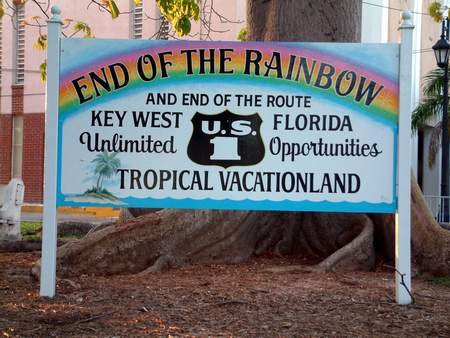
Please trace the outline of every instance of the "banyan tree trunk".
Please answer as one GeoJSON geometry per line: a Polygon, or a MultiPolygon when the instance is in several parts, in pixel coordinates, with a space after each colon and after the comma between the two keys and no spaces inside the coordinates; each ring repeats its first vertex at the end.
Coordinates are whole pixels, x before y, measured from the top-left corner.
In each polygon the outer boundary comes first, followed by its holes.
{"type": "MultiPolygon", "coordinates": [[[[338,213],[298,213],[239,211],[175,210],[165,209],[122,221],[91,233],[82,239],[65,245],[58,249],[58,274],[64,276],[84,274],[97,274],[101,275],[150,272],[189,264],[212,263],[238,263],[269,250],[285,255],[301,255],[319,261],[315,268],[321,270],[371,270],[374,265],[376,252],[385,259],[392,259],[394,252],[394,217],[390,215],[375,215],[338,213]]],[[[412,179],[412,241],[413,263],[416,271],[442,275],[450,273],[450,237],[448,232],[437,224],[427,207],[417,183],[412,179]]],[[[39,273],[37,266],[34,273],[39,273]]]]}
{"type": "Polygon", "coordinates": [[[247,0],[247,36],[249,41],[292,41],[315,42],[361,42],[361,26],[362,0],[318,0],[247,0]]]}
{"type": "MultiPolygon", "coordinates": [[[[116,224],[91,233],[79,241],[65,245],[58,250],[58,274],[63,275],[94,274],[143,273],[195,263],[237,263],[264,252],[271,251],[281,255],[302,255],[318,262],[315,268],[323,270],[369,270],[374,268],[376,253],[388,260],[394,257],[394,218],[389,215],[357,214],[261,212],[249,211],[169,210],[153,210],[149,213],[136,209],[130,211],[140,217],[122,220],[116,224]]],[[[361,1],[353,0],[270,0],[248,0],[248,35],[250,40],[315,41],[339,41],[354,42],[360,40],[361,1]]],[[[417,270],[443,274],[449,274],[449,234],[436,223],[427,208],[419,188],[413,179],[412,200],[412,243],[414,263],[417,270]]]]}

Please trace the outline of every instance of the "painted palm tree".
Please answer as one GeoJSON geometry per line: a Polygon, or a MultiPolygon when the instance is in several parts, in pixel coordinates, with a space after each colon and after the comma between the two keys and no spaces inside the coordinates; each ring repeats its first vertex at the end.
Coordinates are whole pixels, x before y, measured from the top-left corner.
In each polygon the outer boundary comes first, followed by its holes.
{"type": "MultiPolygon", "coordinates": [[[[442,112],[443,94],[443,72],[445,71],[439,68],[431,71],[425,76],[423,83],[423,97],[422,101],[413,112],[412,117],[412,127],[414,131],[424,127],[432,118],[440,117],[442,112]]],[[[440,121],[434,126],[430,141],[428,163],[431,168],[434,165],[437,153],[441,145],[442,122],[440,121]]]]}
{"type": "Polygon", "coordinates": [[[95,173],[98,177],[96,185],[96,192],[101,194],[103,182],[104,178],[109,178],[116,174],[116,170],[121,166],[120,160],[117,157],[118,153],[112,153],[104,152],[97,155],[92,162],[96,165],[95,169],[95,173]]]}

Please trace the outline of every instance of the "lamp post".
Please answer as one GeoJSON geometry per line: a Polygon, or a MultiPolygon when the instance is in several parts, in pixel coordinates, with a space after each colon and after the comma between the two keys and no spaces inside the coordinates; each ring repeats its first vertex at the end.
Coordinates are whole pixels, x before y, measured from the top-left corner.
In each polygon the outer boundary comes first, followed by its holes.
{"type": "Polygon", "coordinates": [[[449,145],[448,122],[448,64],[450,49],[450,45],[447,40],[449,37],[449,22],[448,18],[445,18],[442,23],[442,32],[440,40],[432,47],[436,58],[437,64],[444,71],[443,82],[443,99],[442,122],[442,150],[441,173],[441,198],[443,198],[441,205],[441,217],[444,222],[446,222],[448,217],[448,204],[449,188],[448,184],[449,176],[449,145]]]}

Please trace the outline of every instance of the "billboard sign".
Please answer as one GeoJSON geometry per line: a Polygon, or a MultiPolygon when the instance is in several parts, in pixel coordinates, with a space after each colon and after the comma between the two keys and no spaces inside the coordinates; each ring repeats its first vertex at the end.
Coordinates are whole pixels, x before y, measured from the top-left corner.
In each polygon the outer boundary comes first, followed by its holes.
{"type": "Polygon", "coordinates": [[[61,39],[57,205],[95,205],[102,206],[276,210],[378,212],[394,212],[396,208],[396,156],[398,125],[399,76],[399,44],[383,44],[211,42],[78,39],[61,39]]]}

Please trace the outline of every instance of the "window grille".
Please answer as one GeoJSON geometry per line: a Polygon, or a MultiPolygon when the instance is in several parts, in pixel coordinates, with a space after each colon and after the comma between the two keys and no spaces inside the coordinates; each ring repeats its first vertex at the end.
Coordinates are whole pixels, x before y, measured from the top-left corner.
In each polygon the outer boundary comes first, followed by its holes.
{"type": "Polygon", "coordinates": [[[135,4],[133,0],[134,7],[132,17],[132,38],[135,39],[142,39],[143,33],[143,4],[142,0],[139,4],[135,4]]]}
{"type": "Polygon", "coordinates": [[[162,40],[168,40],[169,38],[169,34],[170,26],[168,20],[163,16],[161,16],[161,21],[160,19],[161,24],[159,34],[159,39],[162,40]]]}
{"type": "Polygon", "coordinates": [[[15,36],[14,38],[15,50],[14,60],[15,66],[15,76],[14,80],[15,84],[24,84],[24,79],[25,71],[24,73],[25,63],[25,27],[23,23],[25,18],[25,6],[16,7],[15,22],[15,28],[14,32],[15,36]]]}
{"type": "Polygon", "coordinates": [[[170,25],[167,19],[162,15],[160,10],[158,6],[155,4],[154,17],[159,19],[155,20],[155,33],[154,38],[158,40],[169,40],[170,25]]]}

